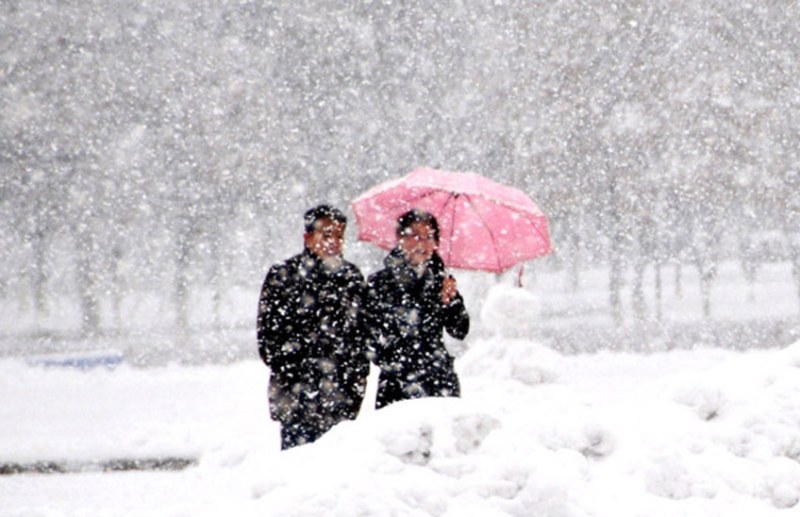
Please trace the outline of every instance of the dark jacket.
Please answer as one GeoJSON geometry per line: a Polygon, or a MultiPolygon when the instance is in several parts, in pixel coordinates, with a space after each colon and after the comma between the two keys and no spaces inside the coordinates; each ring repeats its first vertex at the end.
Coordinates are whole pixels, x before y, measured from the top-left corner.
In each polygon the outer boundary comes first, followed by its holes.
{"type": "Polygon", "coordinates": [[[453,364],[453,358],[446,349],[443,340],[443,330],[458,339],[463,339],[469,331],[469,318],[460,293],[445,307],[441,301],[442,284],[446,274],[444,264],[435,253],[421,279],[405,261],[400,250],[395,248],[384,260],[385,268],[369,277],[365,316],[371,333],[370,346],[373,360],[381,369],[376,404],[378,408],[399,400],[428,396],[460,396],[460,383],[453,364]]]}
{"type": "Polygon", "coordinates": [[[307,250],[268,270],[259,301],[257,333],[259,354],[271,370],[269,396],[271,417],[285,424],[291,424],[299,421],[310,422],[325,431],[341,420],[355,418],[363,398],[369,366],[358,324],[364,291],[364,279],[357,266],[345,261],[333,270],[307,250]]]}

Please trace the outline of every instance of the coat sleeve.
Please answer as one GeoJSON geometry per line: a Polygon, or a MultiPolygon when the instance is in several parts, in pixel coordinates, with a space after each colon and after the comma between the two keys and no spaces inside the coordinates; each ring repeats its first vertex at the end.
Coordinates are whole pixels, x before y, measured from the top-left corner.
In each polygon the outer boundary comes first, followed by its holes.
{"type": "Polygon", "coordinates": [[[382,347],[383,338],[388,322],[386,319],[387,309],[381,298],[380,280],[378,275],[373,275],[368,279],[363,302],[363,309],[360,314],[360,331],[365,349],[370,360],[377,365],[381,365],[382,347]]]}
{"type": "Polygon", "coordinates": [[[449,335],[460,340],[466,337],[469,331],[470,325],[470,319],[461,295],[457,294],[450,304],[444,308],[445,322],[445,328],[449,335]]]}
{"type": "Polygon", "coordinates": [[[286,298],[287,276],[285,268],[273,266],[269,271],[263,284],[259,299],[257,323],[257,336],[259,356],[266,365],[271,367],[278,366],[273,364],[280,355],[282,346],[286,339],[285,333],[288,302],[286,298]]]}
{"type": "Polygon", "coordinates": [[[346,299],[349,306],[345,308],[350,313],[345,316],[345,321],[353,322],[352,327],[349,323],[344,326],[348,340],[344,359],[346,376],[350,377],[345,385],[353,387],[352,396],[358,399],[358,406],[363,397],[366,380],[369,371],[368,346],[368,336],[364,318],[366,298],[366,287],[363,276],[355,267],[348,284],[348,295],[346,299]]]}

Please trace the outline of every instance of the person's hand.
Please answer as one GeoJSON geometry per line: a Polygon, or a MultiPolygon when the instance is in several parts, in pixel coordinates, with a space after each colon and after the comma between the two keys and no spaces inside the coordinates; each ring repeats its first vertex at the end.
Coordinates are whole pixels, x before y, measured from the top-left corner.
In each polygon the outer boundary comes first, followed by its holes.
{"type": "Polygon", "coordinates": [[[456,296],[458,292],[457,289],[456,279],[452,276],[447,276],[443,281],[442,289],[441,294],[441,300],[444,305],[449,305],[456,296]]]}

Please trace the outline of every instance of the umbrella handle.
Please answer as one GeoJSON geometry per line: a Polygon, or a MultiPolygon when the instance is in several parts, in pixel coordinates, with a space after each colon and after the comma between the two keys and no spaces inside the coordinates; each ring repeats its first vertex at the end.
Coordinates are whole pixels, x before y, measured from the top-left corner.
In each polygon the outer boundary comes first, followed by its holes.
{"type": "Polygon", "coordinates": [[[445,291],[445,283],[448,279],[452,279],[456,283],[455,277],[451,275],[446,268],[444,271],[444,277],[441,296],[442,296],[442,301],[445,305],[449,305],[458,293],[458,289],[456,284],[455,290],[449,298],[446,304],[444,299],[445,291]]]}

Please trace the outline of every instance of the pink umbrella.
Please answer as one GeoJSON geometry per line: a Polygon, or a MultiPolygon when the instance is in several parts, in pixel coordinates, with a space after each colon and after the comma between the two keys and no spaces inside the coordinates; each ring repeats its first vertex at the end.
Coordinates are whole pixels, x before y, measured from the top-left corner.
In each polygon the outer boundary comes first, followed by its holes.
{"type": "Polygon", "coordinates": [[[440,244],[438,252],[448,267],[495,272],[502,272],[516,264],[546,255],[552,251],[546,216],[530,198],[519,190],[499,184],[476,173],[464,172],[449,172],[426,168],[419,168],[401,178],[383,183],[371,189],[352,202],[361,240],[372,242],[385,249],[392,249],[396,244],[396,226],[398,217],[410,209],[418,208],[435,214],[440,226],[440,244]]]}

